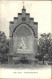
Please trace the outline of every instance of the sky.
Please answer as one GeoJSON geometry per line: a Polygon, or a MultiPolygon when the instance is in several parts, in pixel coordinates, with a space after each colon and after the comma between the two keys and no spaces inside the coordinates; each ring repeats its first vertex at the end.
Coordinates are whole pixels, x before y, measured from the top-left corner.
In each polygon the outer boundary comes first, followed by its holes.
{"type": "Polygon", "coordinates": [[[38,34],[43,33],[47,33],[51,32],[51,1],[12,1],[12,0],[11,1],[7,0],[1,0],[0,3],[0,31],[4,31],[7,37],[9,37],[9,21],[13,21],[15,16],[16,17],[19,15],[17,14],[22,12],[23,4],[23,2],[24,2],[24,5],[27,13],[30,13],[30,17],[33,17],[34,18],[34,22],[38,22],[38,34]]]}

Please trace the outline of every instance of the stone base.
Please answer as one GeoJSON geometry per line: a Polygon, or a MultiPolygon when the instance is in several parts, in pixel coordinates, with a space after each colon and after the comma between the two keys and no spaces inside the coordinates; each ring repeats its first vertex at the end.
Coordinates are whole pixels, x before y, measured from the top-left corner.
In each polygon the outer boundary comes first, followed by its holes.
{"type": "Polygon", "coordinates": [[[26,64],[33,64],[31,63],[37,64],[38,62],[37,58],[36,60],[34,56],[35,55],[28,55],[22,54],[24,55],[12,56],[11,55],[7,58],[9,58],[9,61],[7,61],[11,64],[21,64],[19,63],[26,64]]]}

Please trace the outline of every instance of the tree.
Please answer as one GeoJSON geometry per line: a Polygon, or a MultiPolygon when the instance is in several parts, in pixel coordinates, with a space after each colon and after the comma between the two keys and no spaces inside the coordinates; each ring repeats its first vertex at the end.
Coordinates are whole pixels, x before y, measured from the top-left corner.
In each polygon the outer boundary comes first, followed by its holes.
{"type": "Polygon", "coordinates": [[[49,60],[52,61],[52,38],[50,41],[49,53],[49,60]]]}
{"type": "Polygon", "coordinates": [[[9,50],[9,42],[7,38],[6,37],[5,33],[0,31],[0,61],[3,62],[2,60],[5,59],[7,59],[7,55],[9,50]]]}
{"type": "Polygon", "coordinates": [[[49,50],[52,48],[50,48],[51,44],[51,34],[49,32],[48,34],[44,33],[42,34],[41,35],[41,39],[40,37],[39,42],[38,51],[40,56],[41,54],[42,58],[44,64],[44,59],[47,55],[47,58],[49,54],[49,50]]]}

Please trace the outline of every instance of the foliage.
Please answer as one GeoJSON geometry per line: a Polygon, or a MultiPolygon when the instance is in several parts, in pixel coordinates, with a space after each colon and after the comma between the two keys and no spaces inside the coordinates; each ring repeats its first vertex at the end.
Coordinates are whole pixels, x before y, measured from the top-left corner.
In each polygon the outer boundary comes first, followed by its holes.
{"type": "Polygon", "coordinates": [[[41,39],[40,37],[39,42],[38,49],[39,55],[41,55],[43,60],[43,62],[45,57],[49,57],[51,55],[52,51],[52,43],[51,34],[49,32],[48,34],[44,33],[42,34],[41,35],[41,39]]]}
{"type": "Polygon", "coordinates": [[[5,33],[0,31],[0,60],[3,60],[5,58],[6,60],[9,49],[9,42],[7,38],[6,37],[5,33]]]}

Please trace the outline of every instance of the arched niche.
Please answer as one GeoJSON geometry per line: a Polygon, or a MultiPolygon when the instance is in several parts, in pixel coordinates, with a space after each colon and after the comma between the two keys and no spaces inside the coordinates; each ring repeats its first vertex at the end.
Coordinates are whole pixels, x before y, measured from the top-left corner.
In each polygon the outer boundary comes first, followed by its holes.
{"type": "Polygon", "coordinates": [[[21,43],[22,39],[20,38],[23,38],[24,43],[27,49],[30,50],[30,53],[34,53],[34,46],[33,48],[34,44],[34,33],[32,29],[31,30],[31,26],[30,28],[29,26],[25,24],[22,24],[18,26],[17,27],[13,32],[13,44],[14,42],[13,46],[14,45],[13,49],[14,47],[14,52],[17,53],[19,53],[17,51],[19,43],[21,43]]]}
{"type": "MultiPolygon", "coordinates": [[[[14,34],[19,27],[21,28],[22,27],[28,28],[27,31],[29,28],[29,30],[33,35],[35,38],[35,34],[34,30],[29,24],[25,23],[20,23],[22,24],[17,25],[14,29],[12,33],[12,38],[14,34]]],[[[23,30],[21,31],[24,31],[24,29],[22,28],[23,30]]]]}

